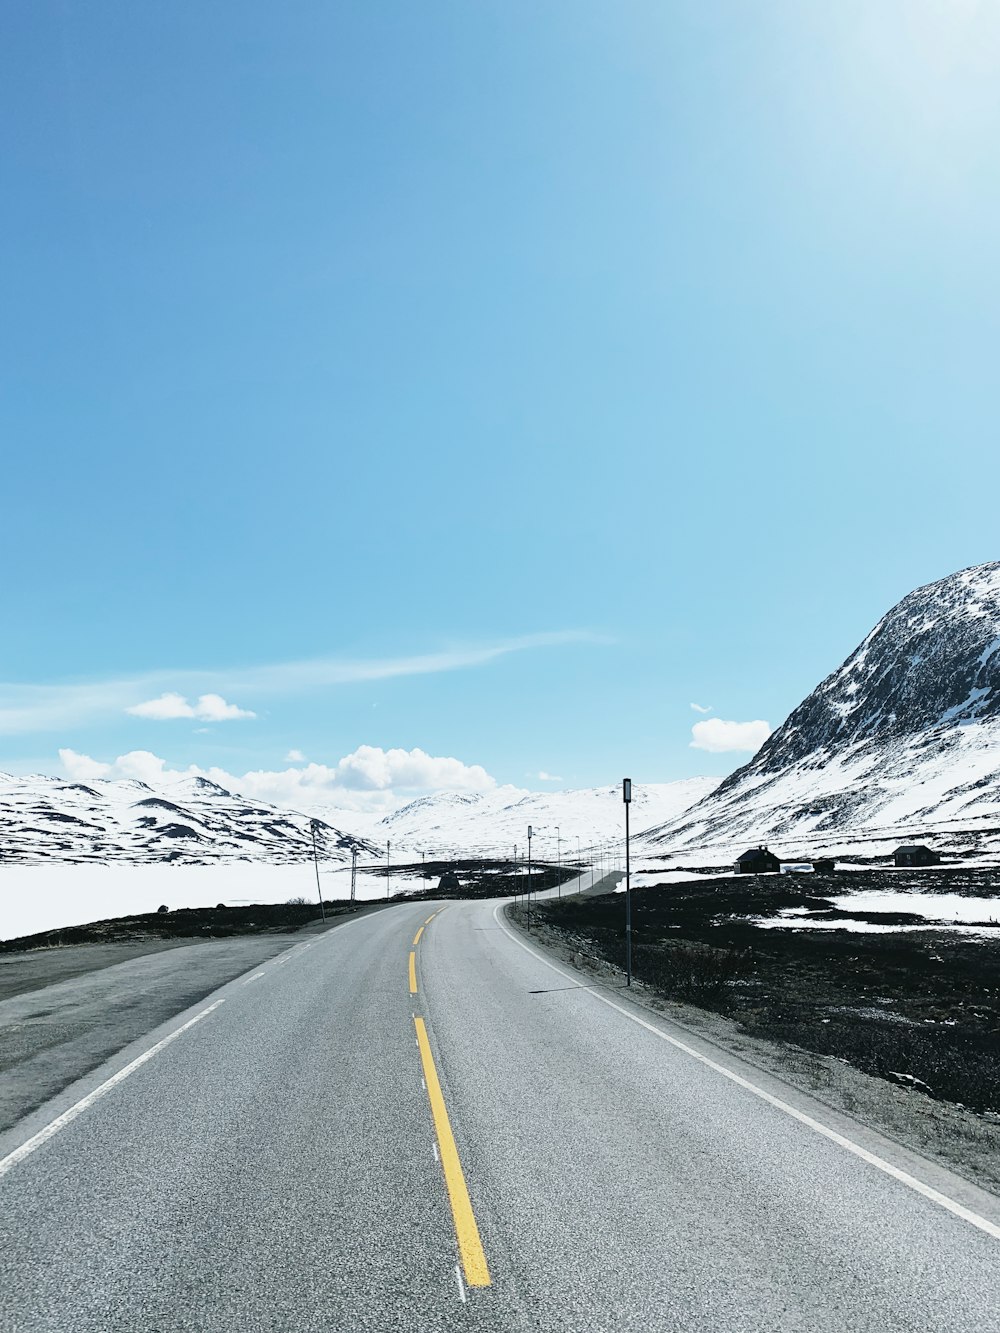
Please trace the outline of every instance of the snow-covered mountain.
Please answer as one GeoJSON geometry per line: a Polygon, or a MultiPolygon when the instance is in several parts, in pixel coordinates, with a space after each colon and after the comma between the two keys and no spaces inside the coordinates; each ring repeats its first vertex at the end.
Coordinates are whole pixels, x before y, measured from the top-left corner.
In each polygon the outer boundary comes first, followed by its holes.
{"type": "MultiPolygon", "coordinates": [[[[577,838],[582,849],[623,838],[624,817],[621,786],[554,792],[528,792],[507,786],[480,793],[438,793],[414,801],[380,820],[367,834],[377,843],[386,839],[418,853],[510,856],[515,844],[524,853],[529,825],[534,829],[533,848],[541,859],[576,856],[577,838]]],[[[635,831],[677,816],[716,787],[719,778],[694,778],[662,784],[634,783],[630,820],[635,831]]]]}
{"type": "MultiPolygon", "coordinates": [[[[525,851],[528,824],[534,828],[533,848],[540,859],[575,855],[578,836],[582,848],[621,838],[623,817],[620,787],[537,794],[510,787],[472,794],[442,793],[420,798],[381,820],[340,809],[313,806],[306,812],[279,807],[232,792],[200,776],[168,781],[154,787],[138,780],[95,780],[83,783],[48,777],[0,775],[0,863],[78,862],[203,864],[237,860],[283,864],[305,859],[312,854],[310,818],[319,818],[318,846],[324,861],[349,859],[355,845],[363,858],[384,856],[386,839],[392,843],[393,859],[426,856],[509,856],[516,842],[525,851]]],[[[708,793],[719,780],[698,778],[677,783],[635,785],[631,824],[635,830],[673,817],[708,793]]]]}
{"type": "MultiPolygon", "coordinates": [[[[53,778],[0,776],[0,862],[175,862],[193,864],[241,859],[281,864],[304,859],[313,853],[309,816],[234,794],[202,777],[184,778],[157,789],[135,780],[72,782],[53,778]]],[[[354,845],[365,855],[370,845],[323,820],[316,839],[324,860],[349,858],[354,845]]]]}
{"type": "Polygon", "coordinates": [[[932,838],[940,848],[1000,845],[1000,562],[991,562],[953,575],[912,592],[888,612],[847,660],[806,698],[747,764],[729,776],[716,790],[683,815],[649,832],[648,845],[659,850],[741,846],[771,840],[787,851],[903,837],[932,838]]]}

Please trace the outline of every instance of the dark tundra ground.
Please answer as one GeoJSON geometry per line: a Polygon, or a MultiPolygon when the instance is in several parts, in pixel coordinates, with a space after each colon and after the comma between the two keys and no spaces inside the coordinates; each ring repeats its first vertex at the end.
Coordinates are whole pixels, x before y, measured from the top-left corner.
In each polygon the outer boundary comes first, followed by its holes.
{"type": "MultiPolygon", "coordinates": [[[[635,978],[660,995],[734,1018],[744,1032],[842,1059],[859,1069],[979,1113],[1000,1113],[1000,899],[982,934],[961,934],[946,925],[929,925],[917,914],[839,912],[828,899],[854,889],[957,893],[984,898],[1000,893],[1000,871],[950,869],[901,872],[864,871],[795,877],[770,875],[701,880],[633,890],[633,965],[635,978]],[[921,929],[869,934],[833,929],[763,929],[752,921],[796,907],[821,920],[853,919],[921,929]]],[[[624,894],[538,902],[515,910],[525,924],[554,928],[570,947],[624,968],[624,894]]]]}

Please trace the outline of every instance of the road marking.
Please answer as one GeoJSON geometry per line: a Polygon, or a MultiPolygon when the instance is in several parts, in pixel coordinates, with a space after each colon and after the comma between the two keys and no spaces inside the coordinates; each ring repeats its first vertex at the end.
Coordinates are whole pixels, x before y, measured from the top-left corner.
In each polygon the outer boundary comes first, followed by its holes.
{"type": "Polygon", "coordinates": [[[423,1018],[415,1017],[417,1037],[449,1197],[462,1265],[468,1286],[491,1286],[491,1279],[466,1184],[457,1148],[452,1131],[423,1018]]]}
{"type": "MultiPolygon", "coordinates": [[[[607,997],[587,988],[590,994],[597,1000],[755,1096],[809,1128],[895,1180],[995,1239],[1000,1240],[1000,1226],[983,1217],[805,1113],[778,1098],[635,1014],[607,997]]],[[[571,978],[571,974],[520,939],[500,920],[499,911],[502,903],[494,911],[494,920],[512,940],[546,966],[566,978],[571,978]]]]}
{"type": "Polygon", "coordinates": [[[242,984],[246,985],[255,980],[265,975],[263,971],[258,971],[258,972],[249,977],[244,980],[242,984]]]}
{"type": "Polygon", "coordinates": [[[417,987],[415,967],[415,953],[411,951],[409,955],[409,994],[417,994],[417,987]]]}
{"type": "Polygon", "coordinates": [[[425,925],[422,925],[418,930],[414,938],[413,943],[414,948],[418,945],[421,937],[425,928],[425,925]]]}
{"type": "Polygon", "coordinates": [[[433,913],[425,920],[424,925],[429,924],[434,918],[438,913],[437,911],[433,913]]]}
{"type": "Polygon", "coordinates": [[[72,1106],[19,1147],[0,1160],[0,1178],[74,1120],[114,1087],[126,1079],[129,1075],[223,1003],[225,999],[219,999],[177,1028],[72,1106]]]}
{"type": "Polygon", "coordinates": [[[460,1300],[462,1303],[466,1303],[466,1295],[459,1265],[455,1265],[455,1270],[459,1291],[460,1300]]]}
{"type": "MultiPolygon", "coordinates": [[[[436,1162],[440,1162],[439,1152],[436,1139],[432,1141],[432,1145],[434,1156],[436,1162]]],[[[426,1084],[423,1085],[426,1087],[426,1084]]]]}

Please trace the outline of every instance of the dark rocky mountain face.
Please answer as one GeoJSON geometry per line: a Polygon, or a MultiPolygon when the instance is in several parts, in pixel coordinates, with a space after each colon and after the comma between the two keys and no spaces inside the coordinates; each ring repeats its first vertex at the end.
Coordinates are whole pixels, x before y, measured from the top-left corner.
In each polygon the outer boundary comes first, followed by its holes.
{"type": "Polygon", "coordinates": [[[951,576],[911,592],[887,614],[838,670],[825,679],[772,735],[750,763],[732,775],[723,786],[731,786],[748,773],[773,773],[807,757],[822,762],[850,745],[872,740],[882,742],[935,728],[1000,717],[1000,562],[993,562],[951,576]]]}
{"type": "Polygon", "coordinates": [[[651,841],[687,843],[745,837],[804,836],[879,824],[890,838],[896,826],[927,827],[944,817],[983,831],[989,818],[1000,827],[1000,562],[991,562],[950,576],[912,592],[888,612],[847,660],[804,700],[751,760],[678,820],[650,831],[651,841]]]}

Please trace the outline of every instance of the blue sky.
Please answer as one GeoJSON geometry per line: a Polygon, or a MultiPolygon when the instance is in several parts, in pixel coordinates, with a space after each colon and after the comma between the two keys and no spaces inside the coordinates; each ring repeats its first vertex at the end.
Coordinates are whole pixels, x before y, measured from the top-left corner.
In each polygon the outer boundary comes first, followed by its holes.
{"type": "Polygon", "coordinates": [[[849,0],[836,4],[498,2],[87,5],[16,0],[5,10],[0,93],[3,279],[0,414],[4,469],[0,768],[61,773],[60,749],[106,764],[137,749],[179,768],[286,770],[290,751],[329,768],[364,746],[454,759],[516,785],[586,785],[726,772],[748,755],[692,749],[693,701],[727,721],[780,720],[910,588],[997,555],[1000,10],[976,0],[849,0]],[[187,701],[162,718],[140,709],[166,693],[187,701]],[[256,716],[227,719],[206,694],[256,716]]]}

